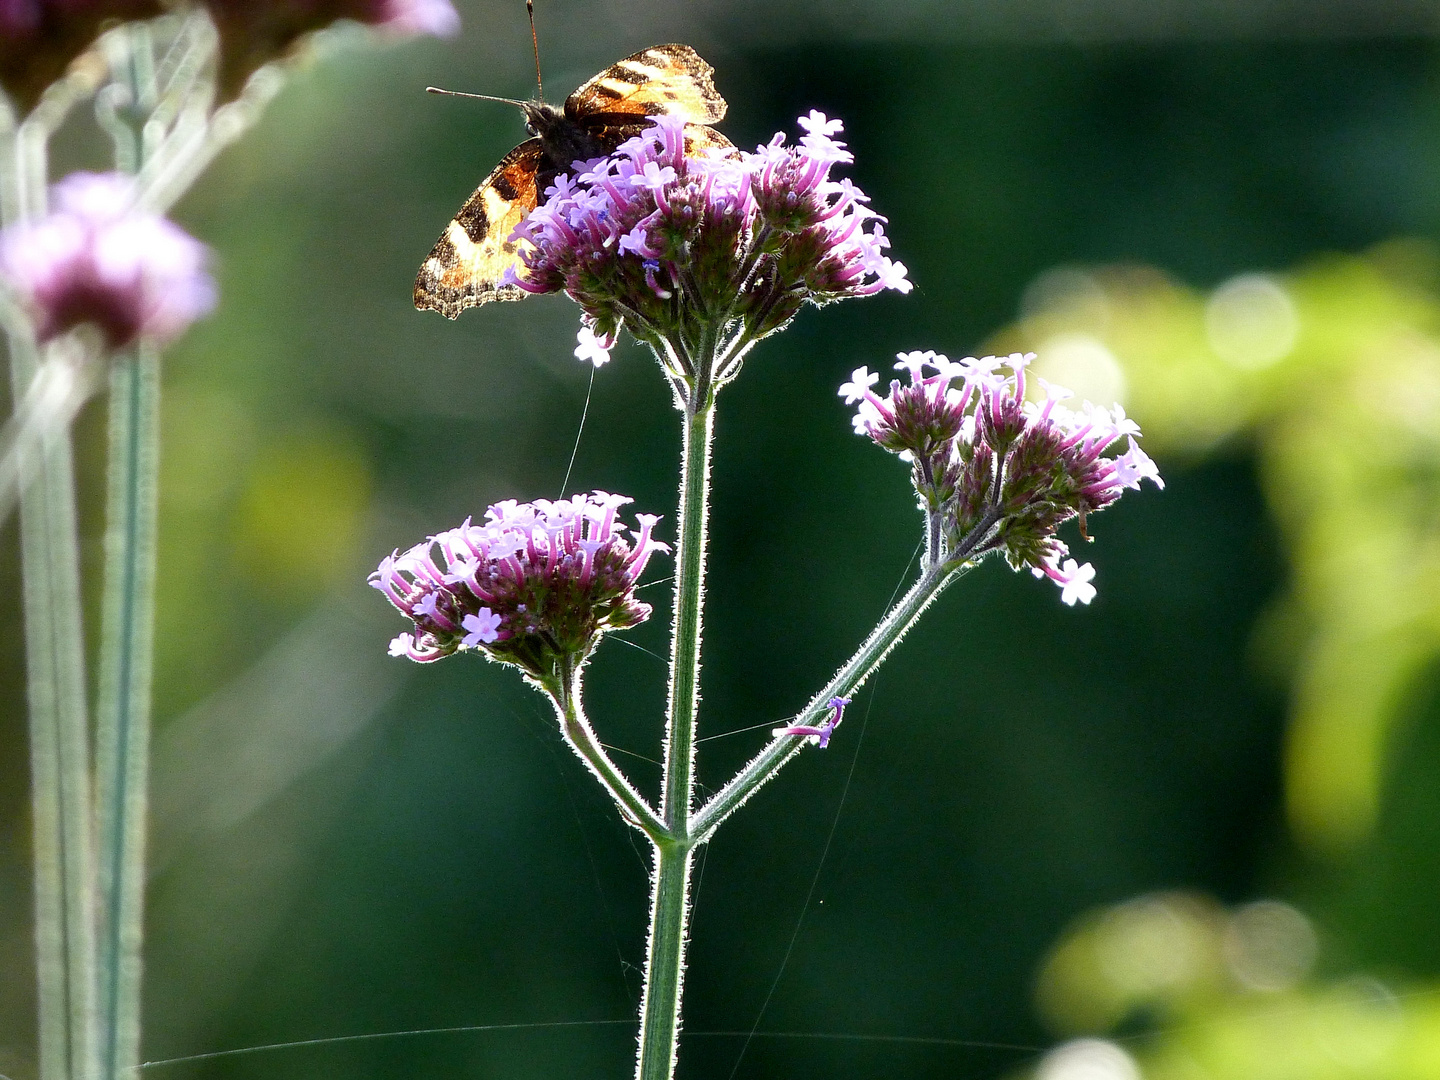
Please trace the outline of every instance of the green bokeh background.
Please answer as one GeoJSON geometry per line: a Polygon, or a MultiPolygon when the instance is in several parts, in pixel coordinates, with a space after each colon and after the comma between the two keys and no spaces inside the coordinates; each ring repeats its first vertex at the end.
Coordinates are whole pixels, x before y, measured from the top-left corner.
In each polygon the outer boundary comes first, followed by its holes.
{"type": "MultiPolygon", "coordinates": [[[[215,250],[222,306],[167,356],[152,881],[146,951],[146,1059],[292,1040],[462,1025],[631,1020],[640,986],[648,858],[561,743],[544,703],[506,670],[464,658],[421,669],[384,655],[401,622],[361,582],[378,557],[503,499],[556,495],[589,400],[569,488],[621,490],[672,521],[679,420],[649,359],[629,343],[594,377],[571,357],[576,310],[555,296],[468,313],[454,324],[410,308],[414,268],[477,179],[521,134],[508,110],[425,97],[426,82],[507,95],[527,92],[528,34],[518,2],[462,5],[467,30],[458,41],[379,48],[347,36],[298,73],[257,129],[212,169],[177,215],[215,250]]],[[[705,853],[697,891],[680,1076],[725,1080],[763,1006],[762,1032],[945,1037],[1011,1048],[757,1036],[736,1077],[996,1077],[1024,1073],[1059,1036],[1036,1015],[1034,983],[1048,950],[1082,912],[1158,889],[1191,889],[1230,904],[1279,895],[1317,920],[1321,972],[1368,972],[1404,987],[1440,977],[1437,681],[1421,676],[1398,703],[1380,823],[1355,850],[1322,855],[1295,843],[1284,812],[1285,677],[1257,662],[1256,629],[1291,573],[1244,436],[1160,460],[1168,488],[1131,497],[1092,523],[1100,596],[1088,610],[1061,607],[1054,588],[990,563],[943,597],[859,698],[828,752],[807,754],[726,826],[705,853]]],[[[1015,318],[1028,283],[1056,264],[1146,263],[1198,287],[1400,237],[1437,238],[1436,47],[1423,39],[1057,43],[812,39],[674,4],[596,6],[541,0],[541,38],[552,97],[621,55],[670,37],[692,42],[715,66],[734,142],[754,145],[813,107],[845,118],[856,180],[874,199],[917,290],[804,313],[787,333],[760,346],[720,407],[701,736],[772,722],[797,709],[864,635],[905,577],[919,531],[903,465],[853,436],[835,388],[856,365],[882,368],[897,349],[972,353],[1015,318]]],[[[622,1023],[353,1042],[153,1068],[147,1078],[627,1076],[634,1029],[622,1023]]],[[[22,647],[13,523],[4,531],[0,815],[0,1073],[34,1076],[22,647]]],[[[588,683],[597,725],[645,790],[656,790],[668,594],[654,586],[655,621],[602,650],[588,683]]],[[[79,426],[88,567],[98,569],[102,403],[79,426]]],[[[714,787],[765,740],[765,729],[702,744],[701,781],[714,787]]]]}

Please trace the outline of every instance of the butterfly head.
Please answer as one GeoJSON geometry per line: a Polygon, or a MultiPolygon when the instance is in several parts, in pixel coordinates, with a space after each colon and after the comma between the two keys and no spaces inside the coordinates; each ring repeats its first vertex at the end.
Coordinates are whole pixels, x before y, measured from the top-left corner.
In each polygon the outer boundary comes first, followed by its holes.
{"type": "Polygon", "coordinates": [[[560,107],[540,101],[527,101],[520,104],[525,120],[526,132],[532,136],[543,138],[545,134],[565,122],[564,112],[560,107]]]}
{"type": "Polygon", "coordinates": [[[521,105],[525,118],[527,132],[541,141],[544,153],[553,169],[566,169],[574,161],[602,156],[613,148],[604,143],[587,127],[570,118],[562,107],[532,100],[521,105]]]}

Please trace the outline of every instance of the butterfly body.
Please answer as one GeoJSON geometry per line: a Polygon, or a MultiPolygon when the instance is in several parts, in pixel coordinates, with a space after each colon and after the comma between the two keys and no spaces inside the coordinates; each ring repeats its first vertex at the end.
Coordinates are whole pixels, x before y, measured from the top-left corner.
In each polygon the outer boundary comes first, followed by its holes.
{"type": "Polygon", "coordinates": [[[542,197],[558,173],[568,170],[574,162],[604,156],[615,148],[611,141],[565,113],[564,109],[541,102],[527,102],[522,106],[526,119],[526,128],[540,144],[540,152],[544,160],[537,172],[536,186],[542,197]]]}
{"type": "Polygon", "coordinates": [[[470,197],[436,243],[417,276],[413,299],[417,308],[435,310],[453,320],[466,308],[494,300],[520,299],[527,294],[517,286],[501,283],[506,270],[520,262],[523,247],[509,238],[516,225],[539,204],[554,178],[577,162],[603,156],[645,128],[651,115],[676,115],[695,127],[687,130],[687,154],[730,145],[722,134],[704,126],[723,118],[727,106],[713,86],[713,69],[688,46],[671,44],[643,50],[612,65],[571,94],[562,107],[536,101],[520,103],[531,138],[512,149],[470,197]]]}

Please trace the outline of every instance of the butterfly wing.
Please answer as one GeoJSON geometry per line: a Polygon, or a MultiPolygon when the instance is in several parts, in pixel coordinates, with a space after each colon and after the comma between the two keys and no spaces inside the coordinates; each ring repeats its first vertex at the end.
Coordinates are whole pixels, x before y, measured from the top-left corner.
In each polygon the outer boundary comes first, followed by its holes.
{"type": "Polygon", "coordinates": [[[736,149],[733,143],[724,135],[715,129],[704,125],[694,124],[687,124],[685,131],[685,156],[689,158],[704,157],[709,150],[721,151],[723,156],[730,156],[736,149]]]}
{"type": "Polygon", "coordinates": [[[530,139],[511,150],[470,197],[436,243],[418,273],[413,296],[416,309],[432,309],[453,320],[466,308],[494,300],[522,299],[527,293],[515,286],[499,284],[507,268],[518,263],[524,244],[508,240],[512,230],[538,204],[537,175],[545,160],[540,140],[530,139]]]}
{"type": "Polygon", "coordinates": [[[715,89],[712,68],[689,45],[667,44],[647,49],[618,61],[577,89],[565,102],[565,115],[603,138],[605,130],[643,127],[646,117],[665,114],[677,116],[692,124],[709,124],[723,119],[728,105],[715,89]]]}

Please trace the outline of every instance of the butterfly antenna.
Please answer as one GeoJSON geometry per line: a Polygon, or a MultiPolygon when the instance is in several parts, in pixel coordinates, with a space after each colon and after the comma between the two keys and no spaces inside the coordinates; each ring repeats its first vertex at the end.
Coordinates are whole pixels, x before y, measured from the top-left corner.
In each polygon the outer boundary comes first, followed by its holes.
{"type": "Polygon", "coordinates": [[[505,103],[524,108],[527,103],[515,99],[472,93],[449,90],[427,85],[426,92],[445,96],[452,96],[505,103]]]}
{"type": "Polygon", "coordinates": [[[534,13],[534,0],[526,0],[527,11],[532,32],[532,45],[534,53],[537,77],[537,101],[543,102],[543,85],[541,77],[541,69],[538,48],[538,37],[536,31],[534,13]]]}

